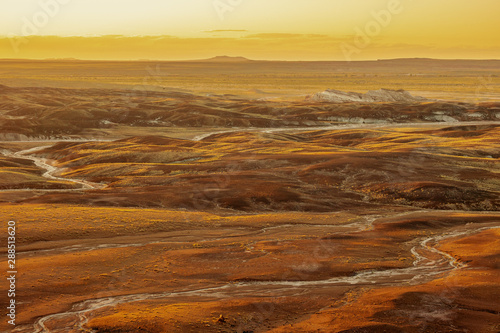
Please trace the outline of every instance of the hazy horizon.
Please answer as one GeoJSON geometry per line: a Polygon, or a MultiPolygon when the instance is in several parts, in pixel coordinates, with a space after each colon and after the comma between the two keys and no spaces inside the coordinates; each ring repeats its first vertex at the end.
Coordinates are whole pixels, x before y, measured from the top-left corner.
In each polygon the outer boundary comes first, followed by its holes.
{"type": "Polygon", "coordinates": [[[169,2],[126,0],[117,5],[113,1],[43,0],[12,1],[4,0],[0,18],[0,58],[40,59],[53,58],[76,58],[84,60],[130,60],[143,59],[166,60],[189,60],[204,59],[220,55],[240,55],[250,59],[296,61],[312,61],[367,60],[405,58],[464,59],[500,59],[500,42],[494,33],[499,29],[496,15],[500,10],[500,2],[491,0],[482,0],[481,5],[464,0],[447,0],[438,2],[401,0],[318,1],[313,4],[302,0],[291,1],[279,0],[268,2],[261,0],[248,1],[198,0],[169,2]]]}
{"type": "MultiPolygon", "coordinates": [[[[38,58],[0,58],[0,61],[77,61],[90,62],[94,61],[99,62],[147,62],[151,61],[166,62],[194,62],[198,61],[203,62],[214,60],[217,58],[221,58],[226,57],[230,59],[241,59],[241,61],[235,61],[233,63],[256,62],[340,62],[338,63],[347,62],[357,63],[370,62],[393,61],[407,61],[411,60],[432,61],[500,61],[500,58],[439,58],[417,57],[391,58],[384,58],[357,60],[298,60],[276,59],[256,59],[238,55],[218,55],[210,57],[204,58],[170,59],[139,58],[135,59],[89,59],[68,57],[38,58]]],[[[230,63],[234,61],[229,60],[228,62],[230,63]]],[[[226,62],[226,61],[222,60],[219,62],[226,62]]]]}

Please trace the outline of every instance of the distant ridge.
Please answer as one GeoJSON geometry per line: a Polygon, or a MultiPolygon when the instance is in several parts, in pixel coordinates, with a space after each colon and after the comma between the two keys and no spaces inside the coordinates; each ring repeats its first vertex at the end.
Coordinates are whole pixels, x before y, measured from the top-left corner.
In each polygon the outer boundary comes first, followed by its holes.
{"type": "Polygon", "coordinates": [[[253,60],[240,56],[217,56],[212,58],[200,60],[196,60],[194,61],[207,62],[252,62],[253,60]]]}
{"type": "Polygon", "coordinates": [[[254,60],[246,58],[242,56],[217,56],[206,59],[149,59],[145,58],[135,59],[90,59],[68,58],[47,58],[43,59],[23,58],[0,58],[0,61],[31,62],[121,62],[119,63],[128,62],[213,62],[256,63],[260,62],[271,63],[325,63],[355,65],[358,64],[399,64],[403,63],[416,64],[428,66],[428,64],[434,62],[437,64],[452,64],[461,63],[465,64],[496,63],[500,63],[500,59],[446,59],[424,58],[405,58],[383,59],[359,60],[352,61],[340,60],[268,60],[264,59],[254,60]]]}

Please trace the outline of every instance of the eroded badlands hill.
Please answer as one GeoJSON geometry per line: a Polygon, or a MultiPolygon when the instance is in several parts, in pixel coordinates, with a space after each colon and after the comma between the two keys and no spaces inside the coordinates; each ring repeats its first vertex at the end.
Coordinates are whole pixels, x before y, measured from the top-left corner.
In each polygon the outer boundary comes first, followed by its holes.
{"type": "Polygon", "coordinates": [[[62,143],[33,154],[49,159],[60,171],[61,177],[81,179],[107,185],[107,189],[82,193],[50,193],[28,200],[32,202],[59,203],[65,202],[113,206],[140,206],[237,211],[332,211],[362,206],[367,209],[387,205],[398,205],[434,209],[497,210],[500,203],[500,186],[497,139],[500,135],[500,127],[496,125],[476,125],[470,126],[415,128],[387,128],[302,131],[292,134],[281,133],[237,132],[214,134],[199,141],[152,136],[124,139],[113,142],[62,143]]]}
{"type": "Polygon", "coordinates": [[[367,103],[380,102],[397,102],[412,103],[429,101],[425,98],[416,96],[412,96],[409,92],[402,90],[393,90],[387,89],[371,90],[364,94],[353,92],[347,92],[330,89],[323,92],[317,93],[309,98],[309,101],[338,103],[355,102],[367,103]]]}
{"type": "Polygon", "coordinates": [[[500,119],[500,103],[483,103],[478,105],[454,102],[426,102],[412,99],[401,101],[396,97],[390,102],[357,102],[338,104],[327,102],[303,101],[295,102],[242,99],[235,96],[203,96],[173,91],[161,92],[125,90],[39,88],[13,88],[0,85],[0,140],[27,140],[63,138],[118,138],[135,133],[141,135],[149,130],[161,130],[168,133],[178,128],[240,128],[301,127],[367,123],[377,124],[473,121],[496,121],[500,119]]]}

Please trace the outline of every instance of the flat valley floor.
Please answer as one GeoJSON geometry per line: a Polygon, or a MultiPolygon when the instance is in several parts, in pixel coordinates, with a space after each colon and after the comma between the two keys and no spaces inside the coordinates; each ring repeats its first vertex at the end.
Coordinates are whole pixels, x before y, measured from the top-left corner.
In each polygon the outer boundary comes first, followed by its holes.
{"type": "MultiPolygon", "coordinates": [[[[228,332],[479,332],[500,332],[500,150],[500,84],[496,62],[469,63],[422,60],[401,64],[260,64],[166,63],[20,62],[0,60],[0,218],[3,222],[2,251],[6,253],[7,221],[16,220],[16,327],[9,326],[5,317],[0,323],[1,332],[228,332]],[[424,102],[398,103],[335,104],[309,101],[304,96],[327,89],[352,90],[360,80],[360,92],[375,88],[405,89],[430,99],[424,102]]],[[[9,290],[8,280],[1,280],[0,290],[9,290]]],[[[9,300],[2,295],[0,306],[5,309],[9,300]]],[[[1,267],[7,267],[7,256],[2,256],[1,267]]]]}

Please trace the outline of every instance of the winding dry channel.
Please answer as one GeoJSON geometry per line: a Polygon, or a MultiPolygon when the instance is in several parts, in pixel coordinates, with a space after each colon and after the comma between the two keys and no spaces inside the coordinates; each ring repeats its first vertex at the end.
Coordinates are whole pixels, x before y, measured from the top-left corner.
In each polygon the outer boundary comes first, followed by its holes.
{"type": "Polygon", "coordinates": [[[496,121],[477,121],[465,122],[458,121],[454,122],[432,122],[410,123],[348,123],[336,125],[300,127],[253,128],[239,128],[217,131],[210,132],[195,136],[192,140],[195,141],[200,141],[213,135],[220,134],[225,134],[237,132],[259,132],[271,134],[272,133],[294,133],[299,132],[324,130],[326,131],[331,130],[364,129],[391,128],[431,127],[462,126],[485,125],[498,125],[500,122],[496,121]]]}
{"type": "MultiPolygon", "coordinates": [[[[487,230],[499,228],[498,226],[489,226],[487,227],[450,231],[428,237],[423,237],[416,240],[411,250],[414,257],[412,266],[405,268],[361,271],[352,276],[345,276],[335,277],[323,280],[285,281],[233,282],[206,288],[197,288],[155,293],[142,293],[90,299],[73,304],[70,310],[41,317],[32,325],[25,325],[17,327],[13,332],[23,333],[27,332],[40,333],[55,333],[89,331],[85,326],[91,317],[94,311],[116,306],[122,304],[149,300],[174,298],[178,297],[187,298],[191,297],[222,300],[234,297],[267,297],[285,295],[298,295],[307,290],[326,288],[338,286],[364,286],[371,287],[401,285],[415,285],[425,283],[439,276],[468,266],[447,253],[439,250],[437,246],[441,241],[451,238],[469,236],[487,230]]],[[[349,227],[356,227],[346,232],[341,230],[337,232],[343,234],[368,230],[372,227],[375,218],[371,217],[365,219],[363,223],[350,224],[349,227]]],[[[271,228],[262,228],[259,233],[270,232],[271,228]]],[[[294,225],[283,225],[278,228],[290,228],[294,225]]],[[[138,246],[138,244],[130,244],[127,246],[138,246]]],[[[99,249],[84,249],[90,251],[99,249]]],[[[149,242],[142,245],[153,244],[149,242]]]]}
{"type": "Polygon", "coordinates": [[[105,188],[108,185],[88,181],[79,179],[58,177],[56,174],[61,173],[62,169],[49,164],[47,159],[31,155],[38,151],[51,147],[51,145],[47,146],[40,146],[16,152],[11,152],[6,150],[2,151],[3,155],[8,157],[24,159],[33,161],[37,167],[46,171],[42,175],[42,177],[53,180],[64,182],[71,182],[80,185],[82,188],[72,189],[33,189],[29,188],[17,189],[5,189],[1,191],[33,191],[33,190],[46,192],[61,191],[97,190],[105,188]]]}

